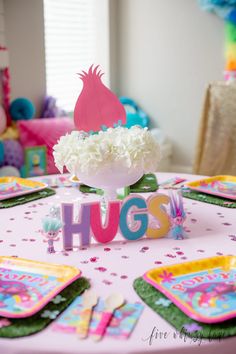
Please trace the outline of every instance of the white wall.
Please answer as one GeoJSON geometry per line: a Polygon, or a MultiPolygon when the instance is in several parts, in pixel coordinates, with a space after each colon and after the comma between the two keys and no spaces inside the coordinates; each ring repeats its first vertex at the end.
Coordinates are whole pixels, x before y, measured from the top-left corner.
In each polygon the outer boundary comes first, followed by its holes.
{"type": "Polygon", "coordinates": [[[0,46],[5,46],[5,27],[4,10],[4,5],[3,0],[0,0],[0,46]]]}
{"type": "Polygon", "coordinates": [[[11,81],[11,98],[26,97],[34,102],[36,106],[38,116],[41,106],[42,108],[42,101],[46,91],[45,70],[44,39],[43,8],[43,0],[4,0],[5,16],[5,25],[7,46],[9,49],[9,54],[11,81]]]}
{"type": "Polygon", "coordinates": [[[223,50],[224,40],[223,21],[212,15],[201,10],[196,0],[117,0],[118,33],[117,68],[117,90],[120,95],[127,95],[138,101],[142,107],[152,117],[154,125],[158,124],[170,137],[174,145],[173,168],[177,170],[184,166],[191,166],[193,158],[200,115],[205,88],[208,83],[215,80],[222,79],[222,73],[224,65],[223,50]]]}

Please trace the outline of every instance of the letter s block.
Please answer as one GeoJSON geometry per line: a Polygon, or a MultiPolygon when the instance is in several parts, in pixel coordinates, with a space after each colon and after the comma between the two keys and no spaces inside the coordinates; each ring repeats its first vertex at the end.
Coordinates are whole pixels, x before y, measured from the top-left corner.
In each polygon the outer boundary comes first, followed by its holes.
{"type": "Polygon", "coordinates": [[[157,225],[160,227],[154,228],[148,227],[146,233],[147,237],[150,238],[159,238],[163,237],[167,235],[170,229],[171,224],[167,212],[163,206],[163,204],[168,204],[170,200],[168,196],[164,194],[160,194],[156,193],[155,195],[150,197],[147,202],[148,206],[148,210],[150,214],[154,216],[157,220],[157,225]]]}

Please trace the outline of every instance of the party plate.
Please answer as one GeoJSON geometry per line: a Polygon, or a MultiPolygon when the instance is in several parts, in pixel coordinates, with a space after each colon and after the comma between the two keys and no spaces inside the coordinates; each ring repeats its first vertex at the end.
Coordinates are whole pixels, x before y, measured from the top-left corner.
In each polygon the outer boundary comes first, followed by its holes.
{"type": "Polygon", "coordinates": [[[54,297],[66,287],[80,276],[81,272],[77,268],[69,266],[38,262],[30,260],[17,258],[0,256],[0,316],[4,316],[10,318],[21,318],[30,316],[36,313],[41,309],[54,297]]]}
{"type": "Polygon", "coordinates": [[[187,315],[197,321],[208,323],[214,323],[221,322],[236,317],[236,256],[219,256],[208,258],[169,266],[156,268],[145,273],[143,277],[149,283],[165,295],[178,307],[187,315]]]}
{"type": "Polygon", "coordinates": [[[197,191],[222,197],[225,198],[236,200],[236,176],[227,176],[219,175],[221,176],[217,176],[206,178],[199,180],[191,182],[186,183],[186,186],[191,189],[197,191]]]}
{"type": "Polygon", "coordinates": [[[10,199],[11,198],[39,191],[45,189],[48,185],[45,183],[34,181],[22,178],[14,177],[0,177],[0,200],[10,199]]]}

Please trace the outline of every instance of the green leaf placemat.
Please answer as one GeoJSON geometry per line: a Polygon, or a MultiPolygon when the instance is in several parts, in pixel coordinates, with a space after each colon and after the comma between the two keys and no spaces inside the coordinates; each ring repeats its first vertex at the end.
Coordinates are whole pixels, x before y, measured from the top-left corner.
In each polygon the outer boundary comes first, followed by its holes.
{"type": "Polygon", "coordinates": [[[224,322],[209,324],[205,323],[201,323],[190,318],[185,314],[174,304],[164,295],[155,288],[148,283],[141,277],[134,281],[133,285],[135,290],[142,300],[158,314],[162,317],[173,326],[181,333],[190,337],[196,338],[215,339],[219,339],[236,335],[236,318],[224,322]]]}
{"type": "Polygon", "coordinates": [[[27,336],[31,335],[40,331],[44,329],[48,325],[63,311],[70,305],[72,301],[84,291],[90,287],[89,281],[85,278],[81,277],[67,287],[40,311],[34,315],[30,317],[20,319],[6,318],[0,317],[0,337],[11,338],[15,338],[27,336]]]}
{"type": "Polygon", "coordinates": [[[156,177],[154,174],[145,174],[141,179],[134,184],[130,186],[130,192],[133,193],[141,193],[150,192],[154,192],[158,189],[158,185],[156,177]]]}
{"type": "MultiPolygon", "coordinates": [[[[141,179],[134,184],[129,187],[130,191],[130,193],[137,193],[154,192],[158,189],[158,185],[156,177],[154,174],[145,174],[141,179]]],[[[81,192],[86,193],[93,193],[102,194],[102,191],[99,189],[93,188],[83,184],[81,184],[79,188],[81,192]]]]}
{"type": "Polygon", "coordinates": [[[79,189],[81,192],[86,193],[90,193],[103,194],[103,191],[101,189],[97,189],[84,184],[80,184],[79,189]]]}
{"type": "Polygon", "coordinates": [[[206,194],[188,189],[183,189],[182,192],[183,197],[184,197],[196,200],[207,203],[212,204],[218,205],[224,207],[232,208],[236,208],[236,201],[216,196],[206,194]]]}
{"type": "Polygon", "coordinates": [[[40,191],[16,197],[10,199],[2,200],[0,203],[0,209],[3,208],[8,208],[19,205],[23,204],[39,199],[51,196],[57,193],[52,189],[48,188],[45,189],[40,191]]]}

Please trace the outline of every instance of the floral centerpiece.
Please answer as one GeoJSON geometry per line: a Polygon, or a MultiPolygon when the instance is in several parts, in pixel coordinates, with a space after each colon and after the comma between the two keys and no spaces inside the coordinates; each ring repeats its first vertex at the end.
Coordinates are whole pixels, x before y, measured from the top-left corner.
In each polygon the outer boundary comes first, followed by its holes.
{"type": "Polygon", "coordinates": [[[85,136],[78,131],[75,131],[60,138],[58,144],[54,146],[54,156],[56,165],[62,173],[64,165],[70,173],[77,176],[84,184],[103,189],[114,198],[115,189],[127,186],[134,183],[141,178],[143,174],[156,171],[160,158],[160,151],[159,146],[148,130],[134,126],[129,129],[124,127],[110,128],[106,131],[100,131],[98,134],[85,136]]]}
{"type": "Polygon", "coordinates": [[[70,173],[78,177],[80,181],[92,187],[103,189],[108,198],[116,198],[116,189],[130,185],[138,181],[144,174],[156,171],[160,160],[160,149],[158,144],[149,131],[138,126],[134,126],[129,129],[119,125],[125,123],[125,118],[122,105],[111,91],[106,88],[102,83],[100,74],[90,68],[89,72],[84,74],[84,85],[83,90],[77,102],[75,110],[75,123],[78,130],[61,137],[57,144],[54,147],[54,157],[57,168],[62,172],[64,165],[70,173]],[[103,129],[94,134],[95,126],[97,131],[99,126],[103,129]],[[93,96],[93,86],[96,90],[96,96],[93,96]],[[86,86],[88,86],[89,94],[86,90],[86,86]],[[92,115],[95,120],[90,120],[92,115]],[[87,132],[83,131],[86,127],[87,132]]]}

